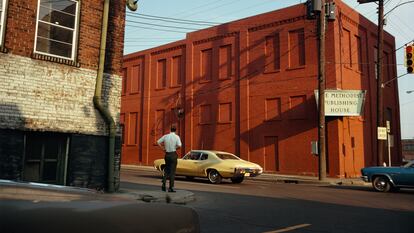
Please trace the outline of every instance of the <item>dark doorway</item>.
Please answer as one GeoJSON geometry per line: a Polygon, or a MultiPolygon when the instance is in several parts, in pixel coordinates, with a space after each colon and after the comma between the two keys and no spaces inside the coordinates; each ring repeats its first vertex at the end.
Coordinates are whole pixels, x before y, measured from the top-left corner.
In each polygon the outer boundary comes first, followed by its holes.
{"type": "Polygon", "coordinates": [[[23,179],[27,181],[65,185],[65,179],[67,155],[67,147],[68,137],[60,134],[46,133],[28,133],[26,137],[25,158],[23,175],[23,179]]]}

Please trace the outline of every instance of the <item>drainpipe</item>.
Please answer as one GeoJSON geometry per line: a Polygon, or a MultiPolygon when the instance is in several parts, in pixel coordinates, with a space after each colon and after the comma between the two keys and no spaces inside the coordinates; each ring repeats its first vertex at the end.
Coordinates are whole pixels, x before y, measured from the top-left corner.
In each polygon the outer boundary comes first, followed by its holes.
{"type": "Polygon", "coordinates": [[[107,34],[108,24],[109,10],[109,6],[110,0],[105,0],[104,3],[102,22],[100,50],[98,70],[96,81],[95,91],[93,99],[94,106],[99,112],[104,119],[109,128],[109,144],[108,153],[109,157],[108,162],[108,192],[114,192],[114,158],[115,140],[116,128],[114,120],[110,113],[108,108],[104,106],[101,99],[102,97],[102,90],[103,76],[105,61],[105,55],[107,34]]]}

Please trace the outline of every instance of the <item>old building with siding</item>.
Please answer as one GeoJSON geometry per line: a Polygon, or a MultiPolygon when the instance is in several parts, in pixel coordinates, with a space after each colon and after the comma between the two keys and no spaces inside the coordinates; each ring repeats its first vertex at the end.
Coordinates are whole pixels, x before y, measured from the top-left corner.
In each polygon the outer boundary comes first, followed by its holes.
{"type": "MultiPolygon", "coordinates": [[[[176,124],[184,145],[179,153],[183,155],[191,149],[211,149],[232,152],[244,159],[260,164],[268,172],[316,176],[318,172],[318,158],[311,152],[311,141],[318,141],[318,112],[314,93],[318,88],[318,56],[316,20],[307,19],[306,5],[300,4],[294,6],[189,33],[185,39],[158,47],[126,55],[123,64],[124,73],[120,122],[123,126],[122,163],[149,165],[156,159],[163,158],[163,152],[156,145],[156,140],[169,130],[170,124],[176,124]]],[[[327,148],[327,174],[332,177],[358,177],[362,167],[379,163],[376,146],[376,85],[377,26],[340,1],[336,1],[336,20],[328,22],[326,32],[326,88],[334,90],[366,90],[365,102],[360,116],[326,116],[327,148]]],[[[396,82],[390,82],[384,89],[384,117],[391,122],[391,133],[394,137],[394,145],[391,149],[393,165],[401,160],[398,88],[396,82]]],[[[384,81],[389,80],[396,76],[395,40],[392,35],[385,33],[384,66],[384,81]]]]}
{"type": "MultiPolygon", "coordinates": [[[[104,1],[96,0],[36,0],[23,2],[16,0],[0,0],[0,81],[1,85],[0,98],[0,179],[31,181],[103,189],[107,187],[108,179],[108,127],[99,111],[95,108],[93,101],[98,72],[102,25],[104,13],[104,1]]],[[[101,101],[108,109],[115,122],[119,122],[120,108],[121,80],[125,16],[125,1],[110,1],[109,9],[107,42],[101,101]]],[[[115,161],[119,163],[120,151],[120,138],[118,134],[115,152],[115,161]]]]}

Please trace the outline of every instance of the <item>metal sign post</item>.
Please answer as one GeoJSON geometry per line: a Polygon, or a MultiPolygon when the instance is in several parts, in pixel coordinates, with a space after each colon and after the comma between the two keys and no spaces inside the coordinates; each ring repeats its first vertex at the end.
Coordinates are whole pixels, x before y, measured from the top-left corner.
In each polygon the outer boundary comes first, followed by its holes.
{"type": "MultiPolygon", "coordinates": [[[[385,127],[377,127],[377,140],[380,141],[387,140],[388,133],[387,132],[387,128],[385,127]]],[[[383,162],[383,166],[386,166],[386,164],[387,163],[383,162]]]]}
{"type": "Polygon", "coordinates": [[[390,126],[390,121],[386,121],[387,137],[388,154],[388,159],[390,168],[392,166],[391,157],[391,144],[390,131],[391,133],[390,126]]]}

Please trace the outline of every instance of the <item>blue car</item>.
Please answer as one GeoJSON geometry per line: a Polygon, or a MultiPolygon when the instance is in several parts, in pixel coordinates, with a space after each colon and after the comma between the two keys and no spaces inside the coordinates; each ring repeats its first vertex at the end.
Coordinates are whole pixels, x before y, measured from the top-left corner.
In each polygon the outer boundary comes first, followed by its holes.
{"type": "Polygon", "coordinates": [[[372,182],[372,185],[375,190],[381,192],[387,192],[391,190],[397,190],[400,188],[414,188],[414,160],[400,167],[368,167],[361,169],[362,179],[366,182],[372,182]]]}

